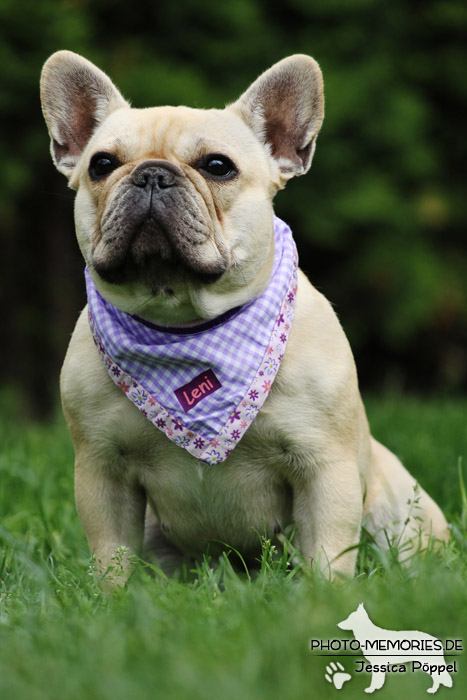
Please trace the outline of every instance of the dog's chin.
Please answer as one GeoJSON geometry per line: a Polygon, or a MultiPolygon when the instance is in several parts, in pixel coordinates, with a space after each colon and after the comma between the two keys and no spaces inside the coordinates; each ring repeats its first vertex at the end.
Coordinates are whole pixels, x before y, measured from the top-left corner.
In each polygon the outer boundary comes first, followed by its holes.
{"type": "Polygon", "coordinates": [[[98,260],[92,260],[91,265],[93,269],[102,280],[106,283],[119,286],[138,283],[147,289],[152,296],[173,294],[173,288],[183,284],[188,284],[192,286],[201,286],[212,285],[222,277],[226,270],[223,266],[218,268],[194,269],[188,264],[179,261],[175,262],[162,260],[156,256],[151,256],[143,261],[135,261],[131,255],[116,264],[98,260]]]}

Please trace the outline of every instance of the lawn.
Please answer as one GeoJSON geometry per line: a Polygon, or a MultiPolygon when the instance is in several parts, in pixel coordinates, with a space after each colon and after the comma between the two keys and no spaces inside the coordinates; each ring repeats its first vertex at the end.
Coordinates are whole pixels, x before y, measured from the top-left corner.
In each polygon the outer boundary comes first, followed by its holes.
{"type": "MultiPolygon", "coordinates": [[[[73,450],[61,415],[48,424],[22,423],[15,417],[14,400],[5,394],[0,403],[0,700],[107,700],[159,698],[203,700],[265,698],[278,699],[333,698],[340,691],[343,698],[367,697],[362,690],[369,685],[369,674],[355,672],[357,657],[325,657],[310,653],[310,639],[352,639],[351,634],[335,627],[363,601],[374,623],[385,628],[422,630],[443,639],[462,639],[467,646],[466,542],[467,508],[459,474],[467,455],[467,400],[423,400],[403,397],[367,398],[366,403],[374,435],[394,450],[443,508],[452,525],[452,541],[439,555],[416,556],[405,567],[398,563],[397,552],[383,553],[363,539],[356,578],[338,586],[297,566],[287,568],[286,559],[294,561],[294,555],[282,556],[265,542],[261,573],[253,577],[233,572],[227,557],[214,570],[209,561],[200,564],[197,572],[189,572],[175,581],[140,565],[129,585],[108,598],[103,595],[73,503],[73,450]],[[326,664],[339,661],[352,678],[339,691],[326,680],[326,664]]],[[[385,685],[376,695],[382,698],[423,698],[432,681],[425,673],[388,674],[385,685]]],[[[457,657],[452,689],[440,687],[439,697],[464,698],[467,675],[465,652],[457,657]]]]}

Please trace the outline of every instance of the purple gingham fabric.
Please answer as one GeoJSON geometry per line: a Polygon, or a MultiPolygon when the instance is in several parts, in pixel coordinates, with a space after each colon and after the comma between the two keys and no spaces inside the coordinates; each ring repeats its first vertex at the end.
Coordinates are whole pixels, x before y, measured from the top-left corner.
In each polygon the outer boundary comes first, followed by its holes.
{"type": "Polygon", "coordinates": [[[210,464],[224,461],[248,428],[268,394],[281,362],[292,321],[296,293],[297,253],[290,228],[276,216],[274,220],[275,260],[270,281],[264,292],[251,302],[212,321],[195,327],[183,329],[166,329],[144,321],[117,309],[99,294],[87,269],[86,278],[91,330],[102,359],[110,376],[139,410],[172,440],[198,458],[210,464]],[[183,399],[194,397],[192,407],[183,399]]]}

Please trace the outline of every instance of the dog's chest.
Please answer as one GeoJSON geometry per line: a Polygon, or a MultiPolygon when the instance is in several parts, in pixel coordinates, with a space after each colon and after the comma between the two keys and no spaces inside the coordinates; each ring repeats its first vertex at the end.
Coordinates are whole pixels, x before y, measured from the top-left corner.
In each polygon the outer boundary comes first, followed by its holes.
{"type": "Polygon", "coordinates": [[[260,548],[261,536],[271,537],[291,525],[293,520],[293,496],[288,474],[289,455],[276,431],[267,430],[268,419],[259,416],[240,443],[224,463],[213,465],[207,465],[172,443],[148,422],[140,424],[139,436],[144,429],[144,441],[147,446],[144,458],[135,452],[131,464],[132,477],[136,476],[145,489],[149,503],[167,537],[185,552],[196,555],[205,550],[208,541],[221,541],[239,549],[244,553],[256,553],[260,548]]]}

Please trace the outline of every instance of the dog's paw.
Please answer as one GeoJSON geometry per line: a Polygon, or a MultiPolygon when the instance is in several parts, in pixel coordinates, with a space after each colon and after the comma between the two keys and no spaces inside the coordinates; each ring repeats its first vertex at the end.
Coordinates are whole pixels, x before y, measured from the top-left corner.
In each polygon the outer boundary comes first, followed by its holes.
{"type": "Polygon", "coordinates": [[[329,683],[333,684],[336,689],[340,690],[344,684],[346,682],[351,679],[351,675],[345,672],[344,666],[338,662],[331,662],[329,666],[326,666],[326,671],[325,678],[329,683]]]}

